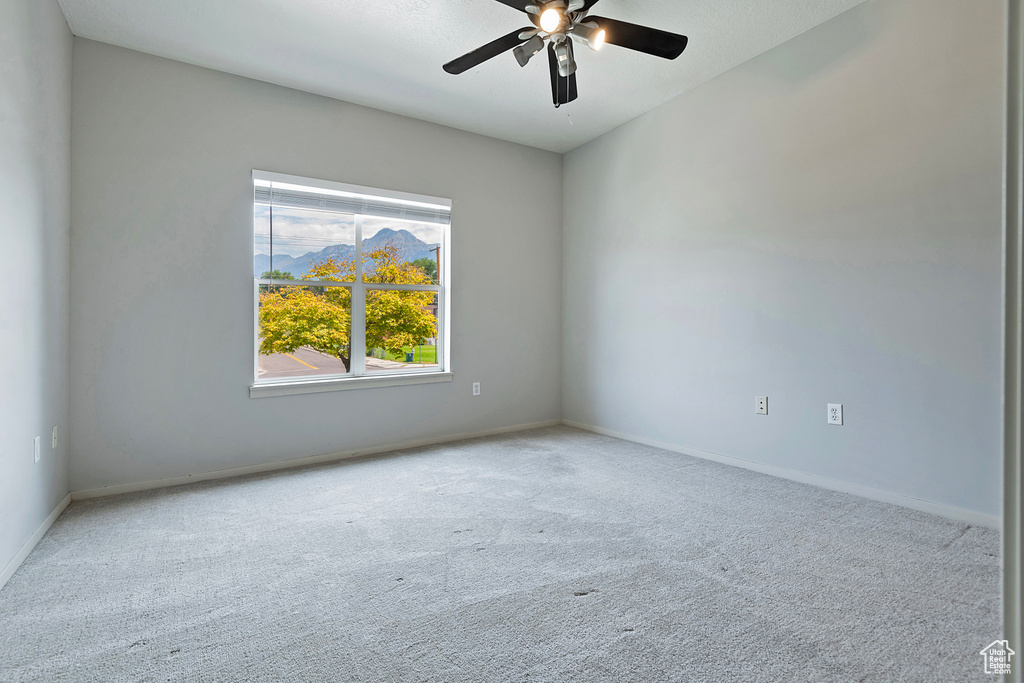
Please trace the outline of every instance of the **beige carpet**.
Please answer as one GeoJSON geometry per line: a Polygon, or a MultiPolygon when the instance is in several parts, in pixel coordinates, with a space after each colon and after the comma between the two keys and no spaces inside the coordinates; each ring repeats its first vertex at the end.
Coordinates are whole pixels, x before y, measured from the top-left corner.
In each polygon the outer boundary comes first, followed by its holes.
{"type": "Polygon", "coordinates": [[[979,651],[998,635],[999,575],[998,532],[563,427],[413,450],[382,457],[72,504],[0,593],[0,681],[672,681],[984,681],[979,651]]]}

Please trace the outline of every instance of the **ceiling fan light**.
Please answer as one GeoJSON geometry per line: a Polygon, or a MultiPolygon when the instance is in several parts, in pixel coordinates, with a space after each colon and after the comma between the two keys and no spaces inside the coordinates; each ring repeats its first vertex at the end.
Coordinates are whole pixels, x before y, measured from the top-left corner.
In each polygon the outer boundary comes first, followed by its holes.
{"type": "Polygon", "coordinates": [[[575,24],[572,29],[572,36],[581,42],[585,42],[591,50],[598,51],[606,43],[606,31],[593,22],[575,24]]]}
{"type": "Polygon", "coordinates": [[[563,77],[567,77],[573,74],[576,70],[576,64],[573,58],[570,46],[566,40],[555,44],[554,49],[556,57],[559,75],[563,77]]]}
{"type": "Polygon", "coordinates": [[[545,43],[543,38],[538,35],[534,35],[529,40],[513,49],[513,54],[521,67],[525,66],[534,55],[544,48],[545,43]]]}
{"type": "Polygon", "coordinates": [[[548,8],[541,13],[539,21],[541,29],[547,33],[554,33],[561,26],[563,19],[563,13],[557,9],[552,8],[548,8]]]}

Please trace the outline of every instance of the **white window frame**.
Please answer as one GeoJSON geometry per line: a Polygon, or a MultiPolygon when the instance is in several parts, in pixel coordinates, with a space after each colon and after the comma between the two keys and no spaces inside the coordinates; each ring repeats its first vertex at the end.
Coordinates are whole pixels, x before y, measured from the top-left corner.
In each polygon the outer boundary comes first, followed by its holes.
{"type": "MultiPolygon", "coordinates": [[[[450,272],[451,268],[450,225],[441,225],[441,266],[437,285],[391,284],[364,283],[362,275],[362,252],[363,214],[347,214],[355,216],[355,282],[345,282],[297,280],[274,280],[254,277],[253,373],[250,394],[251,398],[452,381],[450,350],[450,272]],[[344,287],[351,289],[350,368],[349,373],[259,380],[259,287],[264,284],[306,286],[344,287]],[[365,299],[367,290],[433,291],[438,294],[436,354],[439,366],[435,369],[411,368],[367,375],[365,368],[365,299]]],[[[252,170],[253,189],[258,181],[303,186],[345,195],[391,200],[398,204],[425,205],[451,210],[452,202],[448,199],[257,170],[252,170]]],[[[255,224],[253,224],[250,268],[255,254],[255,224]]]]}

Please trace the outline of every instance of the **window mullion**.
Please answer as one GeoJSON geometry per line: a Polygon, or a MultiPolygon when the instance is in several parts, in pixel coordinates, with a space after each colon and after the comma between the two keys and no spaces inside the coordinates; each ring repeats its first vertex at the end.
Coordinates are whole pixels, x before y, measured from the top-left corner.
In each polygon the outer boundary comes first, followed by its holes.
{"type": "Polygon", "coordinates": [[[362,253],[362,240],[363,216],[356,214],[355,219],[355,237],[354,268],[355,282],[352,289],[351,304],[351,324],[350,328],[351,348],[350,361],[352,375],[361,376],[365,374],[365,289],[362,271],[363,262],[362,253]]]}

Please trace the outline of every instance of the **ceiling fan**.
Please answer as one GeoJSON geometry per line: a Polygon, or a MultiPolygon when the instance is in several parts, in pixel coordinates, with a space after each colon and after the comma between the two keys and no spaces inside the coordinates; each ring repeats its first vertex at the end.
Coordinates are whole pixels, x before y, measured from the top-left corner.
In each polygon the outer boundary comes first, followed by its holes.
{"type": "Polygon", "coordinates": [[[686,47],[688,40],[686,36],[607,18],[586,15],[597,0],[497,0],[504,4],[528,14],[534,27],[520,28],[447,63],[443,67],[449,74],[460,74],[510,49],[521,67],[526,65],[532,57],[546,47],[548,56],[553,102],[556,108],[577,98],[573,41],[585,44],[596,52],[605,42],[671,60],[679,56],[686,47]]]}

